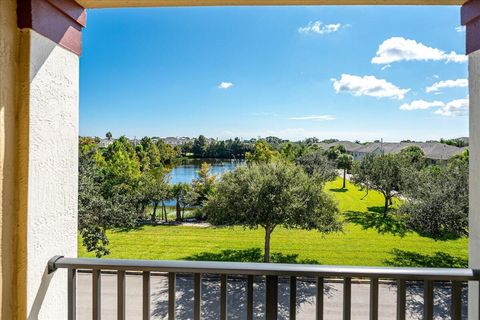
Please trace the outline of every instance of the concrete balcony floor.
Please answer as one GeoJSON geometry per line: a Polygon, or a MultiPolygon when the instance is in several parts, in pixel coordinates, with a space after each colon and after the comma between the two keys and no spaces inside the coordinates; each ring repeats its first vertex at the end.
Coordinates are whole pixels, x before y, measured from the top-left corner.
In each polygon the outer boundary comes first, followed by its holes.
{"type": "MultiPolygon", "coordinates": [[[[204,278],[202,282],[202,319],[219,319],[220,283],[219,279],[214,276],[204,278]]],[[[316,287],[313,279],[297,279],[297,319],[315,319],[315,297],[316,287]]],[[[228,319],[246,319],[246,280],[233,278],[229,278],[228,287],[228,319]]],[[[193,277],[178,275],[177,279],[176,292],[177,310],[176,319],[193,319],[193,277]]],[[[166,276],[151,276],[151,319],[167,319],[168,307],[167,297],[168,293],[167,288],[168,284],[166,276]]],[[[126,313],[127,319],[141,319],[142,309],[142,275],[126,275],[126,313]]],[[[325,282],[324,311],[325,319],[331,320],[342,319],[342,282],[325,282]]],[[[77,311],[78,319],[91,319],[91,301],[92,297],[91,280],[91,273],[79,273],[77,288],[77,311]]],[[[116,319],[116,274],[102,274],[102,319],[116,319]]],[[[352,282],[352,319],[368,319],[369,313],[369,284],[352,282]]],[[[379,288],[379,319],[396,319],[396,286],[392,283],[380,283],[379,288]]],[[[407,319],[422,319],[423,301],[423,288],[422,283],[407,283],[407,319]]],[[[435,307],[434,311],[435,319],[450,319],[450,289],[449,285],[435,284],[435,307]]],[[[288,279],[279,280],[279,319],[289,319],[289,286],[288,279]]],[[[255,319],[264,319],[264,284],[259,277],[254,286],[255,319]]],[[[467,289],[465,285],[462,292],[462,301],[463,305],[462,318],[466,319],[467,307],[467,289]]]]}

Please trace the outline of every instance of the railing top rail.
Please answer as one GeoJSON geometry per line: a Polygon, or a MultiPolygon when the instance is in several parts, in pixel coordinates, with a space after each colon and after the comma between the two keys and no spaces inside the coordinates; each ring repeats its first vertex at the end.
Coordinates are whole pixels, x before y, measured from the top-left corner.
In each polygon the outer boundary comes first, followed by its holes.
{"type": "Polygon", "coordinates": [[[52,272],[59,268],[89,269],[163,272],[217,274],[250,275],[265,275],[311,277],[349,277],[360,278],[375,277],[387,279],[426,280],[449,281],[457,281],[480,280],[480,270],[445,268],[417,268],[338,266],[294,264],[258,263],[225,262],[185,261],[139,260],[107,259],[79,258],[68,258],[57,256],[50,259],[49,268],[52,272]]]}

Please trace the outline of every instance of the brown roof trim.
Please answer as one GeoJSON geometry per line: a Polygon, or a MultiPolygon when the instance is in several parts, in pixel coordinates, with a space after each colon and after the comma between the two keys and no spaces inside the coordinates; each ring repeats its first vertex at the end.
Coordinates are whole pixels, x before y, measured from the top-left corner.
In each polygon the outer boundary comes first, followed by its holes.
{"type": "Polygon", "coordinates": [[[77,2],[86,8],[111,8],[134,7],[169,7],[192,6],[259,6],[298,5],[456,5],[460,6],[466,2],[466,0],[77,0],[77,2]]]}
{"type": "Polygon", "coordinates": [[[466,26],[466,54],[469,54],[480,49],[480,0],[470,0],[462,6],[461,11],[461,24],[466,26]]]}
{"type": "Polygon", "coordinates": [[[81,34],[82,30],[86,25],[86,10],[74,0],[17,0],[17,24],[20,29],[29,28],[37,32],[78,55],[81,55],[81,34]]]}

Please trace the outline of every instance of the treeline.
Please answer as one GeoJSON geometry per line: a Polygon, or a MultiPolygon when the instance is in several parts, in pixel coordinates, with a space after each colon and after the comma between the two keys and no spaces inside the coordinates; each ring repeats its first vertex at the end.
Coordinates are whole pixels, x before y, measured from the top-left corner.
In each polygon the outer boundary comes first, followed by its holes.
{"type": "Polygon", "coordinates": [[[218,224],[239,224],[254,228],[262,226],[269,237],[277,225],[318,230],[324,232],[339,230],[338,209],[328,194],[324,194],[322,189],[325,182],[335,179],[341,170],[345,189],[347,176],[351,174],[351,181],[368,194],[370,189],[382,193],[385,199],[383,215],[393,215],[412,229],[433,238],[466,236],[468,223],[468,152],[437,165],[427,161],[421,149],[415,146],[406,147],[399,154],[369,155],[359,161],[354,161],[342,145],[333,146],[326,150],[319,148],[318,141],[314,138],[295,143],[273,137],[244,141],[237,139],[218,141],[199,136],[191,144],[173,147],[163,142],[146,137],[135,145],[125,137],[121,137],[105,148],[101,148],[97,140],[90,138],[81,138],[79,148],[79,230],[87,250],[96,252],[98,257],[108,254],[108,239],[105,232],[109,229],[133,228],[141,220],[168,220],[165,203],[173,199],[176,203],[176,219],[181,221],[186,207],[194,208],[197,217],[218,224]],[[168,172],[184,157],[219,157],[234,157],[245,158],[246,164],[219,178],[211,175],[209,165],[203,163],[198,177],[190,184],[170,184],[168,172]],[[400,198],[402,203],[398,210],[390,210],[394,197],[400,198]],[[151,206],[153,210],[146,216],[146,208],[151,206]],[[241,211],[236,213],[227,208],[235,208],[241,211]],[[255,197],[256,192],[261,198],[255,197]]]}
{"type": "MultiPolygon", "coordinates": [[[[315,144],[321,142],[315,138],[308,138],[302,141],[294,142],[276,137],[271,136],[263,139],[256,139],[242,140],[238,138],[222,140],[209,139],[202,135],[200,136],[182,144],[180,147],[184,156],[195,158],[212,158],[235,159],[241,159],[245,158],[246,154],[252,152],[256,143],[259,141],[264,141],[272,148],[277,151],[281,151],[286,148],[298,150],[299,153],[305,152],[309,148],[313,148],[315,144]]],[[[337,141],[332,139],[321,141],[326,142],[337,141]]]]}
{"type": "Polygon", "coordinates": [[[208,139],[201,134],[198,138],[194,138],[193,141],[189,141],[181,145],[181,149],[184,155],[195,158],[212,158],[235,159],[241,159],[245,157],[245,153],[251,150],[253,145],[253,141],[243,141],[238,138],[223,140],[218,140],[208,139]]]}

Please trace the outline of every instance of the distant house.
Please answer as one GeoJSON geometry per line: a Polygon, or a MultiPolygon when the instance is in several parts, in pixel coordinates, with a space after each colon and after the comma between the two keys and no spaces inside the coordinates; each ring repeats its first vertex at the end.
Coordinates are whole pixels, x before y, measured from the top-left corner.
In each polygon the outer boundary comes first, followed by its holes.
{"type": "Polygon", "coordinates": [[[368,154],[374,154],[378,155],[385,154],[394,154],[398,153],[403,149],[409,146],[418,146],[424,153],[426,158],[435,162],[447,160],[454,156],[462,153],[466,149],[435,142],[403,142],[397,143],[383,142],[376,142],[364,144],[360,144],[347,141],[340,141],[328,144],[324,143],[319,144],[322,149],[327,149],[336,145],[343,145],[348,153],[352,155],[355,160],[361,160],[368,154]]]}
{"type": "Polygon", "coordinates": [[[103,139],[101,139],[98,145],[100,146],[98,147],[105,148],[114,143],[115,139],[111,138],[112,139],[105,138],[103,139]]]}
{"type": "Polygon", "coordinates": [[[166,137],[160,139],[164,141],[163,142],[172,146],[172,147],[179,146],[192,140],[191,138],[187,137],[166,137]]]}

